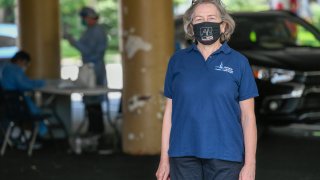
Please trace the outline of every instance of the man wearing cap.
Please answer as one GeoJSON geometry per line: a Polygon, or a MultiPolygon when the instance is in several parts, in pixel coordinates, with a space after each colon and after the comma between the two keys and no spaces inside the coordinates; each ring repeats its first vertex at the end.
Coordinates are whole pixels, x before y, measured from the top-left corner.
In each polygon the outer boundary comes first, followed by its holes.
{"type": "MultiPolygon", "coordinates": [[[[81,18],[83,25],[87,28],[79,40],[75,40],[71,35],[65,33],[64,37],[68,40],[70,44],[80,51],[82,58],[83,64],[90,63],[94,64],[94,68],[96,79],[96,85],[105,85],[107,84],[105,64],[104,61],[104,56],[108,45],[105,31],[102,25],[98,24],[99,15],[97,14],[95,10],[89,7],[85,7],[81,9],[79,14],[81,18]]],[[[88,133],[96,134],[100,134],[104,132],[103,116],[102,111],[101,103],[104,99],[100,96],[90,97],[84,97],[84,100],[87,113],[88,113],[89,121],[88,133]]]]}

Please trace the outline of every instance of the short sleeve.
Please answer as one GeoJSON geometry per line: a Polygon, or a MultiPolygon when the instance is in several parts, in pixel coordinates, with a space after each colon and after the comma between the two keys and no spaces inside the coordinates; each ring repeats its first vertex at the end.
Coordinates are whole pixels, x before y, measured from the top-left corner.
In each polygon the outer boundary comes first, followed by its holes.
{"type": "Polygon", "coordinates": [[[252,98],[259,96],[257,87],[253,74],[252,70],[249,63],[247,59],[246,58],[243,62],[241,70],[242,70],[241,74],[241,78],[239,92],[239,101],[242,101],[247,99],[252,98]]]}
{"type": "Polygon", "coordinates": [[[167,69],[165,80],[164,87],[164,96],[166,96],[168,98],[172,99],[172,88],[173,74],[172,70],[173,68],[172,66],[173,62],[173,58],[171,58],[168,64],[167,69]]]}

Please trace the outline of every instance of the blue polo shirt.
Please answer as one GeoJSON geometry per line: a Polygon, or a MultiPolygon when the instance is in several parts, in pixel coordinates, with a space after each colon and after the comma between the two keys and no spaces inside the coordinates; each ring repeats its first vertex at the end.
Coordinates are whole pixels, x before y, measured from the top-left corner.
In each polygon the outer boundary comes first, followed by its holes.
{"type": "Polygon", "coordinates": [[[193,156],[201,158],[212,158],[225,160],[243,162],[244,148],[243,133],[241,123],[241,114],[239,102],[251,98],[258,96],[258,92],[251,68],[246,58],[238,52],[232,49],[225,42],[218,50],[211,54],[206,62],[195,44],[186,49],[178,51],[172,56],[169,62],[165,82],[164,95],[172,100],[172,124],[170,136],[169,151],[169,157],[193,156]]]}

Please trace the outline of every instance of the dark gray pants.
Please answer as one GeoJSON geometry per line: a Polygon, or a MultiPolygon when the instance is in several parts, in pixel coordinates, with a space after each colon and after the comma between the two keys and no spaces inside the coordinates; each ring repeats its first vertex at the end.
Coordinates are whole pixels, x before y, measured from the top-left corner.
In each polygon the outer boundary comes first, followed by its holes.
{"type": "Polygon", "coordinates": [[[170,158],[170,176],[171,180],[239,180],[239,174],[242,168],[243,164],[239,162],[226,161],[222,160],[214,159],[204,159],[193,157],[179,157],[175,158],[170,158]]]}

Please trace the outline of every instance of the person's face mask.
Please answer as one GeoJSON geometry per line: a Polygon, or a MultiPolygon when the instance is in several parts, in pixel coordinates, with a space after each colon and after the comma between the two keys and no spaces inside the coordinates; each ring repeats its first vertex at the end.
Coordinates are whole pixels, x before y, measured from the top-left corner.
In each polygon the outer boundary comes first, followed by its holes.
{"type": "Polygon", "coordinates": [[[29,63],[25,62],[24,62],[21,68],[22,68],[23,72],[27,72],[26,71],[29,65],[29,63]]]}
{"type": "Polygon", "coordinates": [[[85,18],[82,18],[81,21],[81,23],[83,26],[87,26],[87,22],[85,18]]]}
{"type": "Polygon", "coordinates": [[[210,45],[214,43],[219,39],[221,34],[220,29],[220,24],[223,22],[218,23],[212,22],[201,22],[203,23],[194,24],[193,27],[194,35],[196,40],[202,44],[205,45],[210,45]]]}
{"type": "Polygon", "coordinates": [[[21,60],[17,62],[17,65],[20,66],[20,67],[24,73],[27,69],[29,64],[29,63],[25,61],[21,60]]]}

